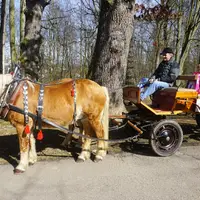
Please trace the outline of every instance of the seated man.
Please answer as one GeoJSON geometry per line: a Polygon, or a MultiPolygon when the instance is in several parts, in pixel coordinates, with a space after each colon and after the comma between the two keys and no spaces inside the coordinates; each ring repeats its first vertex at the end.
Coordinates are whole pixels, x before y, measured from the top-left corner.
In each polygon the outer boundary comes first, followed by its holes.
{"type": "Polygon", "coordinates": [[[143,100],[152,94],[159,89],[170,87],[172,86],[179,74],[180,70],[179,64],[175,61],[172,58],[174,54],[172,50],[173,49],[166,47],[161,53],[162,57],[163,55],[163,60],[153,74],[149,79],[149,84],[145,91],[141,93],[141,100],[143,100]]]}

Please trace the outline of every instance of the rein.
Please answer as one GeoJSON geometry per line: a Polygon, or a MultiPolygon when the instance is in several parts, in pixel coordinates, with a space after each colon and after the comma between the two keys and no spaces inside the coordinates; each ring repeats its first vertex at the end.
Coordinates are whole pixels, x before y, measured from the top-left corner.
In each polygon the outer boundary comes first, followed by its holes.
{"type": "MultiPolygon", "coordinates": [[[[103,139],[92,137],[87,136],[68,129],[51,121],[49,121],[49,120],[45,118],[41,118],[42,122],[43,122],[54,127],[63,132],[66,134],[74,134],[80,137],[87,139],[91,139],[97,141],[105,141],[113,143],[117,142],[120,143],[118,142],[133,141],[131,140],[136,139],[138,138],[140,134],[138,133],[137,135],[130,137],[129,137],[122,139],[117,139],[111,140],[107,139],[103,139]]],[[[22,110],[22,109],[15,106],[11,104],[9,104],[9,109],[13,111],[24,115],[24,110],[22,110]]],[[[34,119],[34,120],[38,120],[37,119],[38,116],[32,113],[28,112],[28,116],[34,119]]]]}

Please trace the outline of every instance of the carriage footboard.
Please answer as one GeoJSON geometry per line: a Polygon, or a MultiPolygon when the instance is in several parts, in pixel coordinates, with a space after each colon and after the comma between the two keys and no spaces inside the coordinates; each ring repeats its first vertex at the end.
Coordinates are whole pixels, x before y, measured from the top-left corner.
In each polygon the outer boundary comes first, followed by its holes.
{"type": "Polygon", "coordinates": [[[125,101],[129,101],[135,104],[137,104],[141,102],[140,97],[140,89],[139,87],[131,86],[127,86],[123,88],[123,98],[125,101]]]}

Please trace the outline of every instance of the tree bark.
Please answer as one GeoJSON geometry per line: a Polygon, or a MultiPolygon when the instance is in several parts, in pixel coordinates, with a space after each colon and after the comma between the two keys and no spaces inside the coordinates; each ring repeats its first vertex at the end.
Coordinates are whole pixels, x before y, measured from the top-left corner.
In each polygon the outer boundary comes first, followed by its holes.
{"type": "Polygon", "coordinates": [[[135,75],[134,71],[135,72],[137,71],[136,66],[134,61],[136,56],[135,57],[134,51],[133,44],[134,46],[133,42],[133,38],[132,36],[130,43],[129,53],[128,55],[127,62],[127,66],[126,77],[125,84],[128,85],[134,85],[136,84],[135,80],[135,76],[133,75],[135,75]]]}
{"type": "Polygon", "coordinates": [[[187,57],[188,56],[192,41],[196,32],[197,31],[200,24],[200,1],[198,0],[193,0],[190,5],[188,19],[187,17],[186,27],[184,32],[185,32],[182,44],[182,48],[179,60],[181,72],[181,74],[187,72],[186,66],[184,66],[185,61],[187,57]]]}
{"type": "Polygon", "coordinates": [[[129,49],[130,41],[132,36],[133,30],[133,21],[135,0],[116,0],[110,1],[110,3],[106,0],[101,0],[101,6],[97,39],[88,75],[95,81],[109,89],[110,101],[110,113],[114,114],[118,114],[124,111],[123,97],[123,93],[122,89],[125,83],[126,74],[127,66],[127,61],[129,49]]]}
{"type": "Polygon", "coordinates": [[[25,0],[20,0],[20,44],[22,42],[24,38],[25,24],[25,13],[24,15],[25,9],[25,0]]]}
{"type": "Polygon", "coordinates": [[[4,59],[5,43],[5,31],[6,15],[6,0],[2,0],[1,7],[1,18],[0,33],[0,74],[2,74],[3,73],[4,75],[4,59]]]}
{"type": "Polygon", "coordinates": [[[10,0],[9,11],[9,20],[10,36],[10,47],[11,63],[11,70],[13,70],[14,66],[12,66],[16,63],[17,59],[16,47],[15,38],[15,32],[16,34],[15,29],[15,9],[14,0],[10,0]]]}
{"type": "Polygon", "coordinates": [[[41,28],[41,19],[44,9],[50,2],[51,1],[41,0],[26,0],[26,10],[25,15],[26,19],[25,28],[25,33],[23,41],[21,43],[21,64],[25,74],[26,75],[30,76],[30,78],[37,80],[38,80],[39,77],[38,72],[39,72],[41,67],[40,62],[40,48],[42,43],[41,28]]]}
{"type": "MultiPolygon", "coordinates": [[[[181,38],[183,26],[183,15],[180,15],[177,19],[177,24],[176,39],[176,48],[175,59],[179,64],[180,60],[180,55],[179,51],[181,48],[181,38]]],[[[183,0],[180,0],[179,2],[178,11],[179,13],[183,13],[183,0]]]]}

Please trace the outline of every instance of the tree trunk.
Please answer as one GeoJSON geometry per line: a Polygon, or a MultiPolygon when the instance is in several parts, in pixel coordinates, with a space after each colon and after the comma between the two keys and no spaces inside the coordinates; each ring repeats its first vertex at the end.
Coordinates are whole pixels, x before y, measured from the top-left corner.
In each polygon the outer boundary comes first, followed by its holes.
{"type": "Polygon", "coordinates": [[[20,0],[20,43],[23,41],[24,37],[25,22],[25,13],[24,15],[25,9],[25,0],[20,0]]]}
{"type": "Polygon", "coordinates": [[[132,37],[130,42],[129,55],[128,53],[127,66],[126,77],[125,84],[128,85],[134,85],[136,84],[135,79],[135,73],[133,72],[137,72],[137,70],[134,60],[138,58],[134,58],[137,57],[134,53],[134,50],[133,45],[134,45],[133,41],[133,37],[132,37]]]}
{"type": "Polygon", "coordinates": [[[181,51],[179,63],[180,63],[181,74],[187,72],[186,66],[184,66],[185,61],[189,53],[190,47],[191,47],[191,43],[194,38],[194,36],[196,32],[198,29],[200,22],[200,1],[198,0],[193,0],[195,1],[191,1],[189,13],[186,24],[185,33],[182,45],[182,49],[181,51]]]}
{"type": "Polygon", "coordinates": [[[5,43],[5,31],[6,15],[6,0],[2,0],[1,7],[1,18],[0,33],[0,74],[2,74],[3,73],[4,75],[4,59],[5,43]]]}
{"type": "Polygon", "coordinates": [[[155,55],[155,61],[154,70],[156,69],[160,62],[160,54],[161,50],[164,46],[162,35],[162,30],[164,29],[163,25],[164,27],[164,21],[162,20],[157,20],[156,23],[156,40],[155,38],[156,42],[155,55]]]}
{"type": "MultiPolygon", "coordinates": [[[[180,54],[179,52],[181,48],[181,41],[183,22],[183,17],[181,14],[181,16],[177,18],[177,26],[176,41],[176,48],[175,59],[179,64],[180,60],[180,54]]],[[[178,11],[179,13],[182,12],[183,8],[183,0],[182,0],[179,2],[178,11]]]]}
{"type": "Polygon", "coordinates": [[[107,87],[109,89],[110,101],[110,113],[114,114],[118,114],[124,111],[124,107],[122,94],[122,89],[125,83],[126,74],[127,66],[127,59],[129,50],[129,46],[133,31],[133,20],[135,0],[115,0],[111,1],[103,0],[101,2],[101,6],[97,39],[93,56],[88,75],[90,75],[92,79],[102,85],[107,87]]]}
{"type": "Polygon", "coordinates": [[[50,2],[50,0],[49,1],[43,0],[26,0],[26,10],[25,14],[26,18],[25,29],[25,33],[23,41],[21,43],[21,64],[24,70],[25,74],[30,76],[30,78],[37,80],[39,79],[38,72],[39,72],[41,67],[40,64],[40,47],[42,42],[41,29],[41,19],[44,9],[50,2]]]}
{"type": "Polygon", "coordinates": [[[11,63],[11,67],[12,71],[14,67],[13,65],[16,63],[17,59],[16,47],[15,38],[15,9],[14,0],[10,0],[9,11],[9,20],[10,36],[10,47],[11,63]]]}

